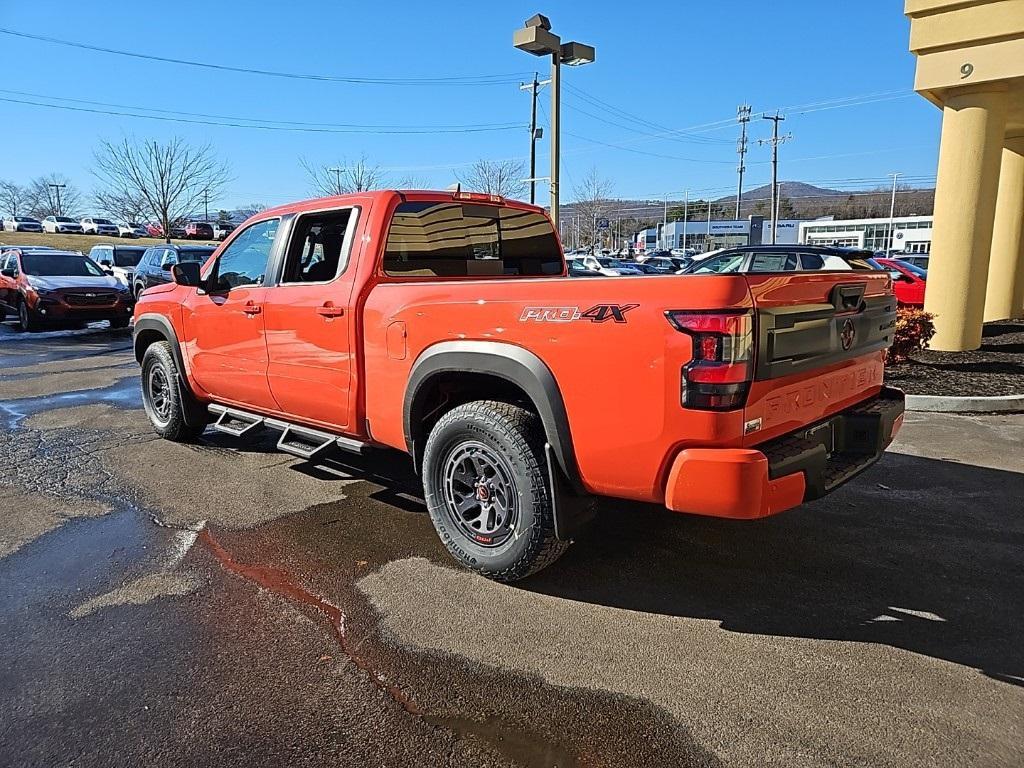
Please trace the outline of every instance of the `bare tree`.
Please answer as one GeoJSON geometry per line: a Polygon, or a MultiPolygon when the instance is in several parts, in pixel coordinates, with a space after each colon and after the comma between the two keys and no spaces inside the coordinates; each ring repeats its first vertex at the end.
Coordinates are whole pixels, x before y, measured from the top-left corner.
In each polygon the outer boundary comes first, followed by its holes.
{"type": "Polygon", "coordinates": [[[116,220],[128,222],[138,222],[150,217],[149,207],[145,198],[137,194],[128,194],[124,190],[108,189],[94,192],[94,203],[98,210],[107,214],[116,220]]]}
{"type": "Polygon", "coordinates": [[[244,218],[248,218],[267,209],[269,207],[265,204],[260,202],[255,202],[246,205],[240,206],[237,210],[244,218]]]}
{"type": "Polygon", "coordinates": [[[524,197],[528,189],[528,182],[524,181],[527,174],[523,162],[515,160],[500,160],[494,161],[482,159],[472,165],[465,176],[456,175],[460,183],[470,191],[499,195],[513,199],[524,197]]]}
{"type": "Polygon", "coordinates": [[[415,190],[430,189],[431,187],[429,183],[421,177],[414,174],[407,174],[398,179],[396,184],[396,188],[406,190],[415,190]]]}
{"type": "Polygon", "coordinates": [[[611,181],[601,175],[596,167],[592,167],[586,176],[574,188],[574,199],[572,207],[580,217],[580,226],[581,240],[584,244],[595,245],[600,241],[598,226],[598,221],[606,216],[610,209],[611,181]]]}
{"type": "Polygon", "coordinates": [[[322,196],[332,196],[379,189],[387,184],[387,177],[379,166],[371,164],[363,153],[358,160],[353,162],[345,161],[332,165],[322,166],[300,158],[300,163],[308,175],[313,193],[322,196]]]}
{"type": "Polygon", "coordinates": [[[103,141],[95,154],[96,167],[93,172],[106,187],[109,194],[126,198],[138,197],[145,201],[145,208],[161,225],[168,241],[172,225],[194,214],[201,209],[205,194],[215,199],[229,179],[226,166],[215,157],[211,145],[191,146],[180,138],[174,138],[165,143],[155,140],[139,141],[125,138],[117,142],[103,141]]]}
{"type": "Polygon", "coordinates": [[[63,215],[73,217],[81,211],[81,196],[76,186],[65,175],[52,173],[32,180],[27,187],[29,214],[37,218],[44,218],[51,215],[63,215]]]}
{"type": "Polygon", "coordinates": [[[28,188],[10,181],[2,180],[0,184],[0,209],[12,216],[25,215],[32,206],[32,199],[28,188]]]}

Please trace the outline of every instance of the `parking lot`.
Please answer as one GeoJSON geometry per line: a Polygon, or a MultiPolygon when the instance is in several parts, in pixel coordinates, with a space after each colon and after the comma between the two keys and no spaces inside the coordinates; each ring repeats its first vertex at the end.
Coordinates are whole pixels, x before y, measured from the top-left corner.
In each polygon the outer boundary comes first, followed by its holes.
{"type": "Polygon", "coordinates": [[[0,611],[0,765],[48,765],[656,766],[1020,766],[1024,749],[1024,416],[908,415],[903,433],[880,464],[824,500],[758,523],[688,517],[645,506],[608,501],[592,527],[556,565],[512,587],[453,568],[428,521],[410,465],[394,454],[310,463],[211,431],[194,447],[156,440],[141,408],[130,332],[104,329],[22,335],[0,323],[0,611]]]}

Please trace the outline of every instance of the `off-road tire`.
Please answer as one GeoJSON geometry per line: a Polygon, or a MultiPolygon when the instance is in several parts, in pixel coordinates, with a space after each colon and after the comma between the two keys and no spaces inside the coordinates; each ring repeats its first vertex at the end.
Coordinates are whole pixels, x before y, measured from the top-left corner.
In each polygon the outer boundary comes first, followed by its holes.
{"type": "Polygon", "coordinates": [[[422,474],[427,507],[436,531],[452,556],[466,567],[496,581],[514,582],[539,571],[557,560],[569,547],[569,542],[557,540],[544,449],[544,435],[538,416],[522,408],[498,401],[476,401],[457,406],[443,415],[431,431],[424,449],[422,474]],[[473,443],[484,446],[503,460],[511,471],[517,507],[515,527],[511,535],[498,546],[481,546],[452,518],[456,513],[445,498],[445,467],[462,446],[473,443]]]}
{"type": "Polygon", "coordinates": [[[18,304],[18,318],[20,330],[24,332],[34,332],[40,330],[42,324],[38,317],[36,312],[29,307],[27,303],[22,299],[18,304]]]}
{"type": "Polygon", "coordinates": [[[190,394],[178,386],[179,371],[175,362],[170,343],[164,341],[151,344],[145,351],[142,362],[142,396],[144,408],[156,434],[165,439],[177,442],[194,442],[206,427],[204,420],[191,427],[185,418],[185,408],[197,410],[202,407],[195,401],[183,402],[183,398],[191,398],[190,394]],[[154,379],[162,376],[168,387],[163,392],[163,400],[157,401],[153,391],[154,379]]]}

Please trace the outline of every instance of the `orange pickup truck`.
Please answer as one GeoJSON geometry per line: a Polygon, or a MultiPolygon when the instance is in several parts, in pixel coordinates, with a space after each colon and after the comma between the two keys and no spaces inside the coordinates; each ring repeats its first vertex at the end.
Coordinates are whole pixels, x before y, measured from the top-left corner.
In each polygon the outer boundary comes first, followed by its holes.
{"type": "Polygon", "coordinates": [[[678,512],[747,519],[775,514],[827,493],[877,460],[903,421],[904,394],[883,385],[883,354],[892,341],[896,307],[890,275],[854,260],[845,271],[569,279],[557,234],[543,209],[489,195],[462,192],[382,191],[301,202],[261,212],[236,229],[204,264],[183,262],[172,268],[173,283],[146,289],[135,307],[134,349],[141,366],[144,406],[156,432],[169,440],[193,440],[209,426],[241,437],[268,428],[281,432],[277,448],[313,462],[328,452],[391,448],[409,453],[422,478],[429,515],[447,549],[462,564],[498,580],[517,580],[551,563],[567,548],[601,496],[662,504],[678,512]]]}

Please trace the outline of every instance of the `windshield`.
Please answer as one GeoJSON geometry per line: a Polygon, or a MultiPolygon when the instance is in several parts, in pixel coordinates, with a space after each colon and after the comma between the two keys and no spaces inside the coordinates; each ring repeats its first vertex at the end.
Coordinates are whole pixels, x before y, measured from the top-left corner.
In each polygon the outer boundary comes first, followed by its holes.
{"type": "Polygon", "coordinates": [[[132,222],[128,222],[125,226],[135,229],[141,229],[142,225],[138,223],[132,222]]]}
{"type": "Polygon", "coordinates": [[[921,279],[927,279],[927,269],[922,268],[912,263],[900,260],[900,265],[905,269],[921,279]]]}
{"type": "Polygon", "coordinates": [[[740,253],[710,258],[698,263],[691,270],[691,274],[718,274],[736,272],[740,267],[744,260],[744,254],[740,253]]]}
{"type": "Polygon", "coordinates": [[[79,223],[74,220],[68,217],[56,216],[54,221],[65,223],[79,223]]]}
{"type": "Polygon", "coordinates": [[[55,254],[32,253],[34,254],[22,254],[22,269],[27,275],[44,276],[61,276],[104,277],[105,273],[94,262],[83,256],[78,256],[55,254]]]}
{"type": "Polygon", "coordinates": [[[144,248],[126,248],[120,247],[114,249],[114,264],[119,267],[128,268],[137,266],[145,250],[144,248]]]}
{"type": "Polygon", "coordinates": [[[32,222],[37,221],[31,217],[23,216],[15,216],[13,220],[20,222],[32,222]]]}
{"type": "Polygon", "coordinates": [[[101,224],[108,225],[113,223],[109,219],[99,218],[94,218],[92,221],[97,224],[101,224]]]}

